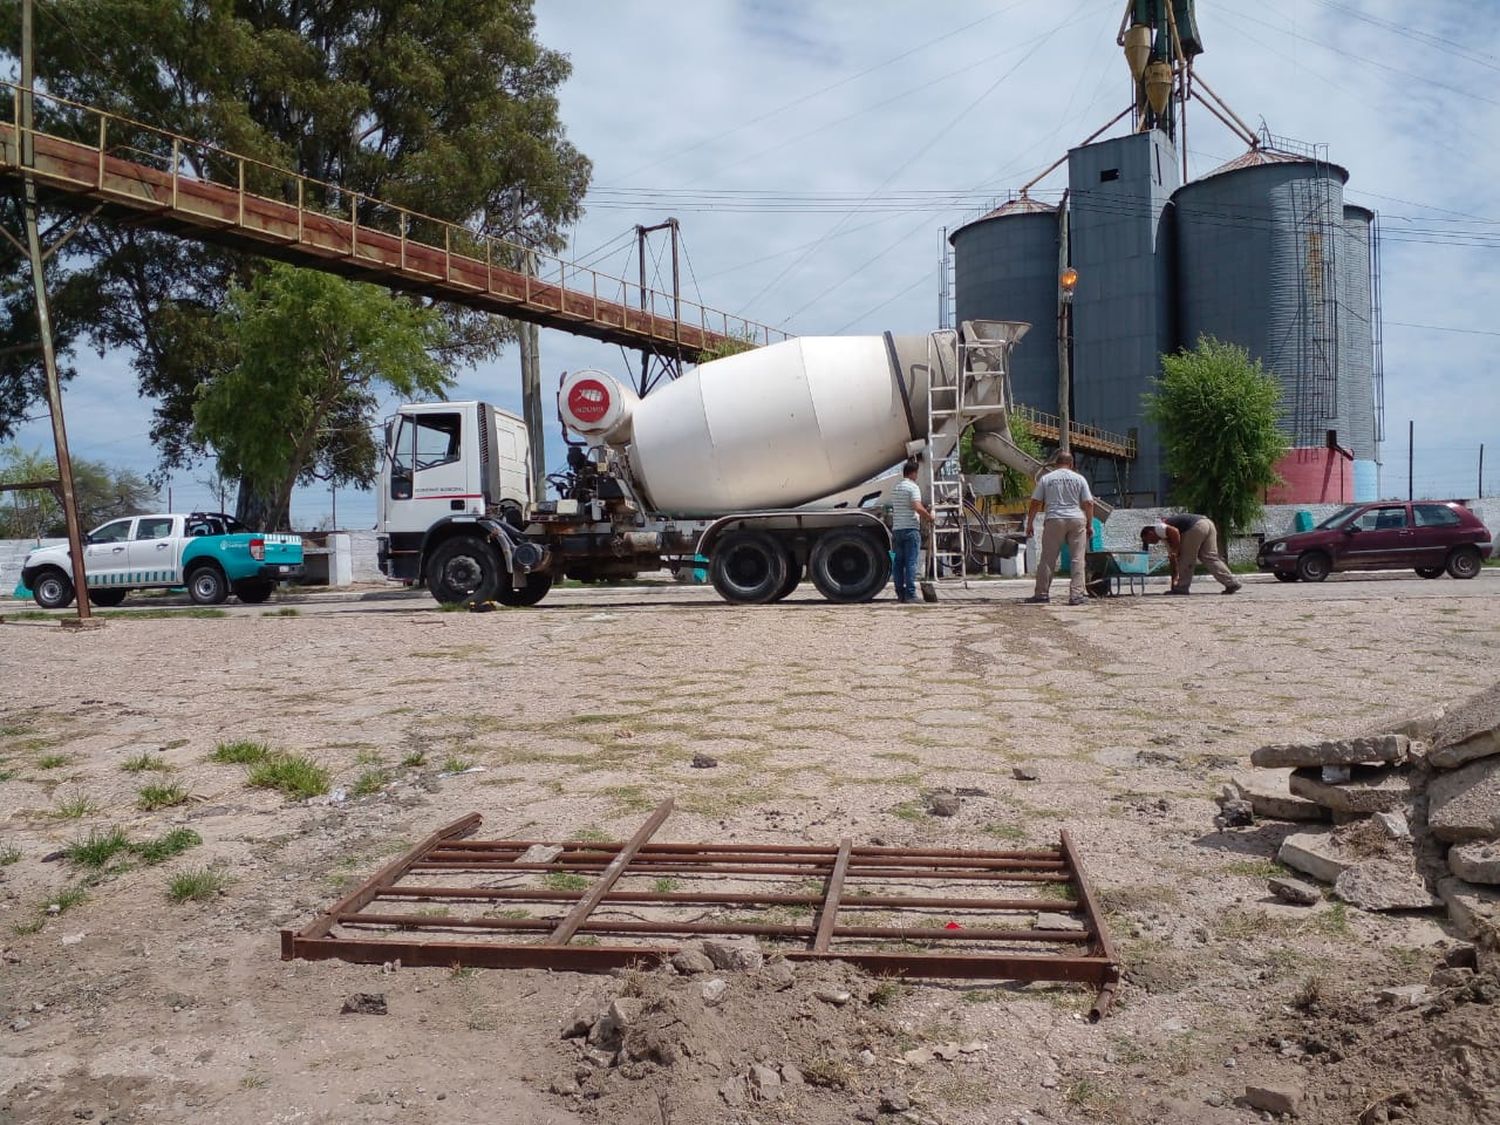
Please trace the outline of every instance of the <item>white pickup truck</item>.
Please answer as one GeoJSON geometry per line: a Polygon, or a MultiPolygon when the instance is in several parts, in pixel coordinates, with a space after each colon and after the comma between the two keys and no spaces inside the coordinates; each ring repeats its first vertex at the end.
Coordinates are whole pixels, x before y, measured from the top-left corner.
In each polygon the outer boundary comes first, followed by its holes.
{"type": "MultiPolygon", "coordinates": [[[[110,608],[119,605],[132,589],[186,587],[192,601],[200,605],[219,605],[233,592],[242,602],[257,604],[269,598],[278,581],[298,577],[303,573],[303,546],[299,535],[252,532],[227,515],[217,513],[139,515],[113,520],[87,534],[84,551],[90,603],[110,608]]],[[[74,571],[66,543],[36,548],[24,559],[20,583],[43,608],[65,608],[75,597],[74,571]]]]}

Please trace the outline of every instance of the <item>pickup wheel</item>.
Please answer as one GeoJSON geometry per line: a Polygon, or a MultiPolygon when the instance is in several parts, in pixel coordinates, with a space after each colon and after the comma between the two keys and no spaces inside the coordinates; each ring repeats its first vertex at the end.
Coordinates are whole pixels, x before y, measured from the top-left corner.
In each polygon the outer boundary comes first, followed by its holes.
{"type": "Polygon", "coordinates": [[[502,577],[496,592],[495,600],[504,605],[516,607],[531,607],[539,603],[551,589],[553,580],[550,572],[534,572],[527,575],[525,586],[519,589],[513,587],[508,577],[502,577]]]}
{"type": "Polygon", "coordinates": [[[36,577],[32,595],[38,605],[47,609],[63,609],[72,603],[74,595],[74,588],[70,579],[60,569],[52,568],[43,571],[36,577]]]}
{"type": "Polygon", "coordinates": [[[1297,575],[1302,581],[1311,582],[1321,582],[1327,578],[1332,569],[1329,557],[1321,551],[1310,551],[1299,557],[1297,564],[1297,575]]]}
{"type": "Polygon", "coordinates": [[[106,608],[118,607],[125,599],[128,590],[119,588],[91,589],[87,593],[90,604],[106,608]]]}
{"type": "Polygon", "coordinates": [[[890,555],[883,543],[866,531],[854,529],[838,529],[826,533],[817,540],[809,560],[809,570],[813,583],[823,596],[832,602],[849,603],[870,601],[886,585],[890,576],[890,555]]]}
{"type": "Polygon", "coordinates": [[[430,554],[426,568],[428,588],[438,602],[445,604],[474,604],[498,599],[497,594],[504,577],[495,549],[482,539],[474,536],[460,535],[444,540],[430,554]]]}
{"type": "Polygon", "coordinates": [[[1471,546],[1455,548],[1448,558],[1446,569],[1449,575],[1456,579],[1472,579],[1478,576],[1483,566],[1483,561],[1477,549],[1471,546]]]}
{"type": "Polygon", "coordinates": [[[787,579],[788,555],[772,537],[762,532],[750,531],[736,531],[725,535],[714,548],[710,565],[710,578],[717,592],[727,601],[742,604],[759,604],[773,601],[787,579]]]}
{"type": "Polygon", "coordinates": [[[225,575],[215,564],[201,564],[187,573],[186,583],[191,601],[197,605],[217,605],[223,603],[229,595],[229,588],[225,575]]]}
{"type": "Polygon", "coordinates": [[[270,598],[275,589],[275,581],[260,579],[248,579],[235,584],[233,592],[240,602],[247,604],[262,604],[270,598]]]}

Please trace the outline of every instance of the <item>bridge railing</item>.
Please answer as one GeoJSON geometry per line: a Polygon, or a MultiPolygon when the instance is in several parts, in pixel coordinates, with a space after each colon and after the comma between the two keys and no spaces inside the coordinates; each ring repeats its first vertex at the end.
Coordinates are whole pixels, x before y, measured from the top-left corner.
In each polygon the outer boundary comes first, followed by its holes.
{"type": "Polygon", "coordinates": [[[645,311],[651,337],[671,336],[674,324],[692,325],[703,332],[761,345],[791,337],[785,331],[572,262],[551,252],[302,174],[285,167],[39,90],[34,92],[34,125],[28,132],[22,124],[20,85],[0,80],[11,93],[13,134],[17,141],[50,139],[89,149],[89,175],[74,172],[65,179],[81,191],[110,192],[111,162],[124,161],[157,171],[170,196],[162,206],[210,222],[222,220],[219,210],[195,210],[196,188],[207,186],[233,193],[240,226],[258,201],[295,209],[297,241],[301,242],[307,227],[326,217],[348,225],[349,253],[359,256],[358,238],[361,229],[399,239],[401,268],[430,273],[435,280],[455,281],[454,259],[528,275],[541,293],[555,290],[591,301],[594,308],[605,302],[645,311]],[[424,252],[407,258],[409,245],[424,252]]]}
{"type": "MultiPolygon", "coordinates": [[[[1116,457],[1134,458],[1137,454],[1137,443],[1134,437],[1070,421],[1068,429],[1071,445],[1089,452],[1116,457]]],[[[1012,415],[1028,424],[1036,436],[1055,441],[1060,437],[1061,420],[1059,416],[1017,403],[1011,409],[1012,415]]]]}

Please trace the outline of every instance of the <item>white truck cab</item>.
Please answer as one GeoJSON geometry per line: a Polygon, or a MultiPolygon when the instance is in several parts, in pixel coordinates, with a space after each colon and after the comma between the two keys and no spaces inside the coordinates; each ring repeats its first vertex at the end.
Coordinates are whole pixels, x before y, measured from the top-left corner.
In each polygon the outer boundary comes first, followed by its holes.
{"type": "Polygon", "coordinates": [[[500,519],[519,529],[534,498],[531,485],[531,454],[523,418],[477,400],[404,405],[387,423],[386,467],[378,497],[379,556],[382,569],[393,578],[418,582],[420,558],[430,531],[457,523],[472,523],[482,518],[500,519]]]}

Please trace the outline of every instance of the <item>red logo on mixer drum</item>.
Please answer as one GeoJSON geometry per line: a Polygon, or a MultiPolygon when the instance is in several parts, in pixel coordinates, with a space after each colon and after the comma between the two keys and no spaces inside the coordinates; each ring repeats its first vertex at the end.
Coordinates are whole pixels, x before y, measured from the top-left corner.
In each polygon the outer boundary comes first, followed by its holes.
{"type": "Polygon", "coordinates": [[[599,421],[606,413],[610,406],[610,397],[607,387],[596,379],[586,379],[578,382],[570,389],[567,402],[569,411],[578,422],[591,423],[599,421]]]}

